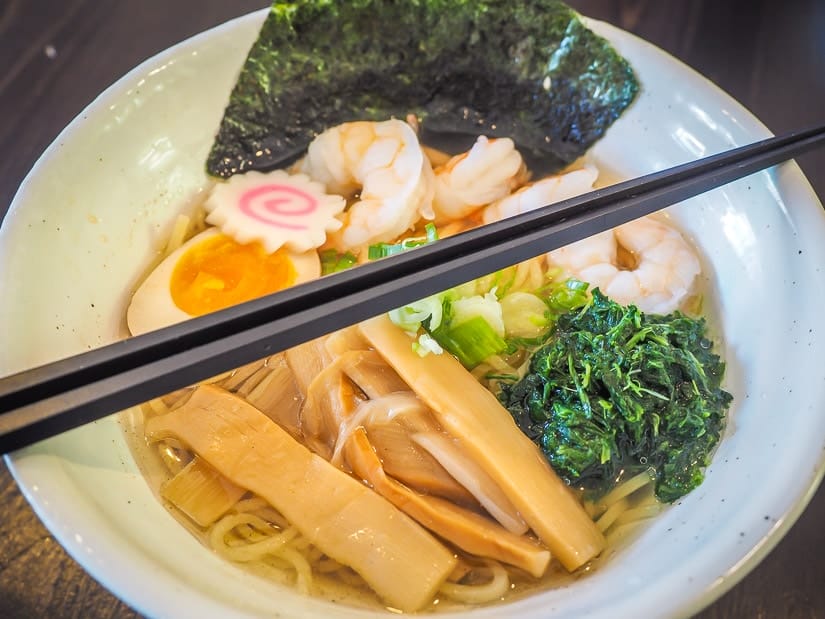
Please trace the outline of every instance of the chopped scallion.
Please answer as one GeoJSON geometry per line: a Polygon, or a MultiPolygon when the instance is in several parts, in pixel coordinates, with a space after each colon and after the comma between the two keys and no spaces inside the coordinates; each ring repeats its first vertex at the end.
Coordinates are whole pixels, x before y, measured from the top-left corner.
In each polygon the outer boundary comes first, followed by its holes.
{"type": "Polygon", "coordinates": [[[352,253],[348,252],[340,254],[334,249],[319,251],[319,255],[321,262],[321,269],[322,275],[326,275],[332,273],[349,269],[357,264],[357,259],[352,253]]]}
{"type": "Polygon", "coordinates": [[[446,350],[454,354],[463,365],[469,369],[473,368],[492,355],[503,352],[507,347],[506,342],[482,316],[476,316],[456,325],[444,326],[431,332],[434,339],[446,350]]]}
{"type": "Polygon", "coordinates": [[[438,240],[437,229],[433,223],[428,223],[425,227],[425,236],[421,237],[412,237],[392,244],[386,243],[379,243],[368,246],[368,257],[371,261],[396,254],[412,248],[428,244],[438,240]]]}

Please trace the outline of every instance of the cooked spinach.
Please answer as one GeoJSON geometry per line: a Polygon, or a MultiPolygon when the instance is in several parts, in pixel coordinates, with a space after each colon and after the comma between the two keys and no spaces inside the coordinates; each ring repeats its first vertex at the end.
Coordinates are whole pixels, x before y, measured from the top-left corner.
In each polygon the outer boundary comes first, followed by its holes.
{"type": "Polygon", "coordinates": [[[210,174],[224,177],[251,169],[269,169],[298,156],[316,134],[330,126],[351,120],[379,120],[416,114],[426,130],[512,137],[527,157],[544,159],[546,169],[560,168],[583,154],[635,98],[639,85],[629,64],[603,39],[586,28],[575,11],[557,0],[526,0],[517,3],[501,0],[296,0],[292,2],[275,2],[246,60],[231,96],[206,165],[210,174]]]}
{"type": "Polygon", "coordinates": [[[524,432],[538,444],[555,470],[567,481],[597,494],[607,492],[623,469],[630,472],[650,467],[655,471],[655,493],[661,501],[672,502],[702,483],[703,471],[721,435],[732,396],[720,387],[726,365],[712,350],[704,318],[695,319],[678,312],[663,316],[642,313],[634,306],[620,306],[595,289],[589,306],[560,316],[549,342],[533,355],[529,372],[519,382],[505,386],[499,397],[524,432]]]}

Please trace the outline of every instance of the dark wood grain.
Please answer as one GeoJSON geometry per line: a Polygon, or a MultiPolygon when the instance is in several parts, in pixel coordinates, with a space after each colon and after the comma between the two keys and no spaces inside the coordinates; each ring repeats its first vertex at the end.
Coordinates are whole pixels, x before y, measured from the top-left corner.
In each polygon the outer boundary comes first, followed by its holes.
{"type": "Polygon", "coordinates": [[[0,528],[0,617],[13,618],[67,617],[78,618],[136,618],[140,616],[102,588],[71,559],[37,519],[16,487],[4,464],[0,473],[0,501],[3,515],[0,528]]]}
{"type": "MultiPolygon", "coordinates": [[[[144,59],[178,41],[228,19],[266,5],[265,0],[147,0],[127,2],[123,0],[0,0],[0,159],[0,217],[4,214],[22,178],[59,131],[107,86],[144,59]]],[[[743,103],[776,134],[825,120],[825,2],[818,0],[580,0],[571,3],[584,14],[613,23],[648,40],[695,68],[743,103]]],[[[0,617],[132,618],[138,615],[97,584],[63,551],[33,514],[3,464],[0,477],[0,617]]],[[[825,617],[825,490],[820,489],[803,515],[776,549],[736,587],[697,616],[701,619],[747,617],[795,619],[825,617]]],[[[825,197],[825,150],[802,157],[799,162],[820,197],[825,197]]]]}

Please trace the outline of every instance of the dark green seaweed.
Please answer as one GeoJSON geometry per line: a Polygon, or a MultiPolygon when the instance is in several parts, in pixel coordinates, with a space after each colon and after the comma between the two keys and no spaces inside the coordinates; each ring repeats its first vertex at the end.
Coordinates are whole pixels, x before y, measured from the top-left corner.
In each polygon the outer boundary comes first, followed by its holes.
{"type": "Polygon", "coordinates": [[[521,429],[538,445],[556,471],[572,485],[583,487],[599,495],[609,490],[623,469],[627,474],[651,468],[655,471],[655,493],[661,501],[672,502],[702,483],[703,471],[721,435],[732,396],[721,388],[725,366],[706,337],[704,318],[694,319],[677,312],[665,316],[644,314],[634,306],[624,307],[612,301],[595,289],[588,307],[560,316],[549,342],[532,356],[530,370],[521,381],[505,387],[499,396],[521,429]]]}
{"type": "Polygon", "coordinates": [[[559,169],[582,155],[634,99],[639,86],[630,65],[603,39],[585,27],[574,10],[555,0],[398,0],[299,0],[274,3],[234,87],[206,166],[210,174],[224,177],[252,169],[269,169],[298,156],[316,134],[333,125],[352,120],[379,120],[416,114],[427,131],[512,137],[526,156],[544,159],[546,169],[559,169]]]}

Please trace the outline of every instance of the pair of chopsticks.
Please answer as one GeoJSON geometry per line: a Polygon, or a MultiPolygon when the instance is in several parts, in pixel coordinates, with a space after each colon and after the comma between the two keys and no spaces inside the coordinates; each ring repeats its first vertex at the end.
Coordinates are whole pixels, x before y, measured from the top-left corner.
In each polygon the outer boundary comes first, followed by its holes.
{"type": "Polygon", "coordinates": [[[614,227],[794,157],[825,142],[825,125],[768,139],[602,189],[482,227],[249,302],[0,379],[0,453],[6,453],[226,371],[529,258],[614,227]]]}

